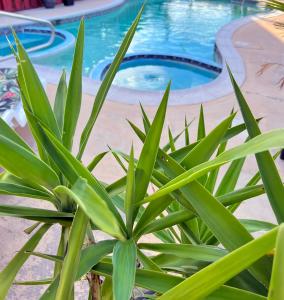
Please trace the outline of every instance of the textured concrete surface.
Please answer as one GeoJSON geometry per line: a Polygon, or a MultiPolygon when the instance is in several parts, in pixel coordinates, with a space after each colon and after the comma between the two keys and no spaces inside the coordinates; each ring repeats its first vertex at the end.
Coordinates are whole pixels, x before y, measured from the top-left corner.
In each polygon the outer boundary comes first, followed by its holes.
{"type": "MultiPolygon", "coordinates": [[[[283,115],[284,109],[284,89],[280,89],[278,83],[284,75],[284,67],[279,65],[273,65],[260,76],[256,75],[265,63],[284,63],[284,56],[283,33],[274,27],[274,21],[284,21],[284,16],[272,19],[253,22],[241,28],[235,33],[233,38],[234,44],[244,61],[247,73],[247,77],[242,89],[256,117],[264,117],[261,123],[261,130],[265,131],[275,128],[284,127],[283,115]]],[[[103,108],[88,145],[88,150],[83,160],[88,163],[95,154],[107,149],[107,145],[125,151],[129,151],[131,142],[134,142],[136,157],[141,146],[138,140],[127,125],[126,118],[131,120],[135,123],[141,124],[139,107],[135,105],[127,105],[113,102],[109,98],[103,108]]],[[[9,260],[24,243],[26,238],[21,231],[31,224],[30,222],[9,218],[0,218],[0,270],[4,267],[9,260]]],[[[229,114],[232,107],[238,108],[234,95],[229,96],[209,102],[204,104],[205,118],[208,131],[229,114]]],[[[243,204],[237,212],[238,216],[245,218],[256,218],[271,221],[275,221],[266,197],[258,197],[243,204]]],[[[197,117],[200,105],[185,105],[183,106],[171,106],[168,110],[166,124],[170,126],[175,134],[182,128],[185,114],[189,120],[197,117]]],[[[51,274],[51,266],[45,261],[31,258],[21,271],[19,278],[23,280],[34,278],[45,278],[51,274]]],[[[95,171],[95,175],[102,180],[109,182],[123,174],[111,156],[107,155],[95,171]]],[[[38,299],[40,293],[45,287],[12,287],[8,299],[38,299]]],[[[93,97],[86,94],[83,99],[82,111],[75,139],[77,143],[82,129],[91,110],[93,97]]],[[[48,234],[38,249],[50,253],[55,250],[58,237],[58,228],[54,227],[48,234]]],[[[239,183],[240,187],[256,172],[255,158],[250,157],[246,163],[239,183]]],[[[12,197],[0,197],[0,203],[16,203],[24,205],[36,205],[42,207],[43,203],[35,200],[19,199],[12,197]]],[[[87,299],[85,292],[85,282],[80,282],[77,287],[77,294],[76,299],[87,299]]],[[[48,92],[50,99],[54,99],[56,86],[48,85],[48,92]]],[[[284,173],[284,162],[277,159],[277,164],[283,177],[284,173]]],[[[145,109],[152,117],[155,112],[156,107],[150,106],[145,109]]],[[[242,143],[245,137],[241,136],[233,140],[232,144],[242,143]]],[[[196,121],[189,132],[193,138],[196,131],[196,121]]],[[[21,130],[26,139],[30,137],[26,130],[21,130]]],[[[236,123],[241,121],[241,117],[238,113],[236,123]]],[[[151,235],[148,239],[152,239],[151,235]]]]}
{"type": "MultiPolygon", "coordinates": [[[[45,7],[41,7],[33,9],[17,12],[17,13],[36,18],[53,20],[62,19],[66,17],[71,17],[81,15],[92,12],[104,10],[114,6],[119,5],[125,1],[123,0],[77,0],[73,6],[65,6],[62,4],[58,5],[53,9],[46,9],[45,7]]],[[[12,26],[24,24],[28,22],[25,20],[18,20],[8,17],[0,16],[0,28],[9,26],[14,25],[12,26]]]]}

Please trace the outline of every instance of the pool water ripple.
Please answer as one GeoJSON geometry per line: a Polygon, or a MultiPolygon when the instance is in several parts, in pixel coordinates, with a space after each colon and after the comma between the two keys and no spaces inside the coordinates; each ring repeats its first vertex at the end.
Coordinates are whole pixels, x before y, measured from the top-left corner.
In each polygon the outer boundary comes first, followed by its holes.
{"type": "MultiPolygon", "coordinates": [[[[141,53],[146,53],[169,54],[176,55],[214,62],[214,50],[215,36],[219,29],[227,23],[240,17],[255,14],[264,11],[264,8],[255,3],[247,2],[243,5],[235,4],[228,0],[148,0],[136,33],[128,52],[128,54],[141,53]]],[[[85,30],[84,76],[88,76],[95,67],[102,62],[113,58],[116,53],[123,38],[144,1],[140,0],[132,0],[110,13],[86,19],[85,30]]],[[[70,70],[73,54],[73,49],[69,49],[59,54],[42,59],[38,58],[34,62],[41,64],[70,70]]],[[[70,32],[76,36],[79,23],[79,21],[59,25],[56,27],[70,32]]]]}

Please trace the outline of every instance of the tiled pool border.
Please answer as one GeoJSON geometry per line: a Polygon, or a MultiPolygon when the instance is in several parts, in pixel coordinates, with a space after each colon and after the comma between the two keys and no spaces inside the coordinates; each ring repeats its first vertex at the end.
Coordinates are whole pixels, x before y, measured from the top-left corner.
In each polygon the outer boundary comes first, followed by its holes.
{"type": "MultiPolygon", "coordinates": [[[[35,58],[39,57],[42,58],[59,53],[75,45],[75,38],[72,34],[67,31],[58,29],[56,29],[55,32],[55,36],[59,37],[62,39],[62,43],[58,44],[56,47],[52,47],[52,48],[30,53],[30,57],[35,58]]],[[[51,33],[50,29],[42,28],[35,28],[23,26],[20,27],[16,28],[15,27],[16,32],[20,32],[25,33],[25,32],[33,34],[42,34],[42,35],[51,33]]],[[[9,34],[11,33],[11,29],[7,30],[4,30],[5,34],[9,34]]],[[[1,33],[1,28],[0,30],[0,35],[1,33]]]]}
{"type": "MultiPolygon", "coordinates": [[[[131,0],[115,0],[111,5],[107,5],[104,7],[100,9],[96,9],[84,12],[83,16],[87,19],[98,16],[101,16],[112,12],[124,5],[127,2],[131,0]]],[[[53,24],[55,25],[59,25],[63,24],[77,21],[81,20],[82,16],[82,13],[80,12],[64,18],[62,19],[57,19],[59,18],[52,19],[53,24]]]]}
{"type": "MultiPolygon", "coordinates": [[[[67,16],[60,16],[45,17],[50,21],[55,25],[58,25],[77,21],[81,20],[84,15],[84,18],[90,18],[107,14],[117,9],[122,6],[130,0],[114,0],[110,3],[107,3],[99,7],[93,8],[95,9],[91,9],[85,10],[87,9],[80,10],[74,13],[72,13],[67,16]]],[[[21,23],[13,26],[14,29],[19,30],[28,25],[26,24],[32,24],[32,22],[24,21],[21,22],[21,23]]],[[[10,31],[10,26],[4,25],[0,25],[0,34],[6,31],[10,31]]]]}
{"type": "MultiPolygon", "coordinates": [[[[61,52],[66,50],[73,46],[74,46],[76,40],[74,36],[70,33],[68,31],[56,29],[55,34],[59,37],[63,39],[63,42],[56,46],[56,47],[45,50],[42,50],[38,52],[31,53],[30,56],[34,58],[38,57],[43,58],[43,57],[47,57],[50,55],[54,55],[61,52]]],[[[46,34],[50,32],[50,30],[46,29],[40,29],[28,28],[23,31],[25,32],[36,33],[40,32],[38,33],[46,34]]]]}
{"type": "MultiPolygon", "coordinates": [[[[235,31],[241,27],[251,22],[260,18],[269,18],[281,14],[278,11],[266,14],[259,14],[255,16],[248,16],[231,22],[223,26],[218,32],[216,36],[215,48],[216,53],[219,57],[222,70],[219,76],[211,82],[203,85],[187,89],[171,91],[169,105],[181,105],[196,104],[218,99],[233,92],[230,80],[225,66],[226,62],[230,67],[234,75],[237,82],[240,86],[244,83],[246,76],[245,66],[242,59],[233,44],[232,37],[235,31]]],[[[121,87],[112,86],[108,95],[109,100],[122,103],[135,105],[141,103],[145,105],[158,105],[163,94],[163,91],[138,91],[121,87]]],[[[56,24],[60,24],[78,20],[81,16],[90,17],[106,14],[120,7],[130,0],[114,0],[114,1],[93,10],[82,10],[63,18],[53,17],[48,19],[56,24]]],[[[48,83],[57,84],[60,76],[61,72],[50,67],[36,65],[36,67],[48,83]]],[[[100,81],[84,77],[83,82],[83,91],[88,94],[95,95],[100,85],[100,81]]]]}

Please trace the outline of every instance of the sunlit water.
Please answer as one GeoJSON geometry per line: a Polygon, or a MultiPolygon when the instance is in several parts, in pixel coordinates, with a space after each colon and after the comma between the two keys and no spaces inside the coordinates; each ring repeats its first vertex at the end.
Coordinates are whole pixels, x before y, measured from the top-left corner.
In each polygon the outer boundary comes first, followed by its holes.
{"type": "MultiPolygon", "coordinates": [[[[209,60],[214,60],[214,46],[215,36],[218,30],[224,25],[232,20],[248,15],[256,14],[264,9],[254,4],[246,4],[242,6],[235,4],[229,1],[213,0],[207,1],[200,0],[196,1],[184,0],[148,0],[142,17],[128,53],[163,53],[176,54],[209,60]]],[[[110,13],[104,15],[86,19],[85,33],[84,74],[88,75],[92,68],[105,59],[109,59],[113,58],[124,36],[140,8],[143,1],[137,0],[131,0],[126,4],[110,13]]],[[[73,49],[69,49],[63,53],[55,56],[36,61],[43,64],[70,70],[73,53],[73,49]]],[[[58,28],[67,30],[76,36],[79,22],[73,22],[58,26],[58,28]]]]}
{"type": "MultiPolygon", "coordinates": [[[[127,54],[137,53],[142,54],[148,53],[161,54],[166,54],[184,56],[209,62],[214,62],[214,46],[216,34],[221,27],[232,20],[245,16],[263,12],[264,8],[254,3],[236,4],[230,1],[218,0],[198,0],[194,1],[186,0],[148,0],[136,33],[127,54]]],[[[89,76],[99,63],[112,59],[116,53],[123,38],[137,14],[143,2],[139,0],[129,0],[126,4],[110,13],[86,19],[85,24],[84,76],[89,76]]],[[[183,88],[195,86],[213,80],[217,74],[210,74],[206,71],[194,70],[188,70],[187,75],[183,74],[184,70],[177,70],[175,66],[166,66],[158,68],[152,65],[148,67],[144,65],[130,70],[124,70],[117,76],[115,83],[126,87],[142,89],[163,89],[170,78],[181,82],[174,82],[175,88],[183,88]],[[186,84],[182,81],[185,77],[190,79],[186,84]]],[[[33,59],[35,63],[49,66],[60,69],[70,70],[73,56],[73,47],[56,54],[51,54],[47,57],[33,59]]],[[[76,36],[79,25],[79,21],[56,26],[60,29],[66,30],[76,36]]]]}
{"type": "MultiPolygon", "coordinates": [[[[45,34],[32,33],[24,32],[18,32],[17,35],[20,40],[25,48],[27,49],[44,44],[48,42],[50,38],[50,36],[45,34]]],[[[13,37],[12,34],[4,35],[5,34],[1,35],[0,36],[0,56],[4,56],[12,54],[12,52],[9,44],[8,39],[15,48],[15,42],[13,37]]],[[[56,37],[51,47],[45,48],[45,50],[52,47],[55,47],[61,43],[62,43],[63,39],[57,36],[56,37]]]]}
{"type": "Polygon", "coordinates": [[[153,59],[146,59],[144,60],[140,59],[136,61],[130,61],[122,65],[114,80],[114,84],[118,86],[126,87],[137,90],[164,90],[169,82],[172,81],[171,88],[173,90],[189,88],[207,83],[216,78],[217,74],[194,66],[189,64],[165,60],[153,59]]]}

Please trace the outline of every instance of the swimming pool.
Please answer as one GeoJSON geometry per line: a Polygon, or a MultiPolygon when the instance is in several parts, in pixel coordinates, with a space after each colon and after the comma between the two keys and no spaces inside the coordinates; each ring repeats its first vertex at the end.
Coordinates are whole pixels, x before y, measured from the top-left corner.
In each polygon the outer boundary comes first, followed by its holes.
{"type": "MultiPolygon", "coordinates": [[[[50,37],[50,35],[30,33],[18,32],[20,33],[17,33],[18,37],[22,42],[23,46],[27,49],[32,48],[32,47],[47,43],[50,37]]],[[[6,36],[2,35],[0,37],[0,50],[1,56],[5,56],[11,54],[11,50],[7,42],[6,37],[6,36]]],[[[60,37],[56,36],[53,46],[55,46],[59,45],[61,41],[60,37]]],[[[15,45],[12,35],[7,35],[8,39],[13,42],[11,43],[15,45]]]]}
{"type": "MultiPolygon", "coordinates": [[[[71,33],[60,30],[56,30],[54,40],[51,45],[41,50],[31,52],[30,56],[34,58],[36,57],[40,57],[40,61],[43,61],[43,57],[50,56],[54,54],[58,55],[62,51],[64,51],[70,47],[74,46],[75,42],[75,38],[71,33]]],[[[28,27],[16,32],[19,39],[23,45],[27,50],[37,46],[45,44],[49,41],[50,37],[50,30],[43,28],[38,28],[28,27]]],[[[4,57],[12,54],[10,46],[7,40],[8,39],[15,48],[15,42],[12,34],[8,33],[4,34],[0,34],[0,57],[4,57]]]]}
{"type": "MultiPolygon", "coordinates": [[[[196,1],[186,0],[148,0],[143,15],[128,53],[146,53],[173,54],[211,62],[215,61],[214,51],[215,35],[222,26],[231,21],[240,17],[255,14],[265,10],[256,3],[246,2],[242,5],[234,3],[229,0],[200,0],[196,1]]],[[[120,44],[122,39],[141,6],[143,1],[139,0],[131,0],[119,8],[107,14],[86,19],[86,27],[84,62],[84,75],[88,76],[95,67],[104,60],[108,60],[113,58],[120,44]]],[[[73,48],[56,55],[56,58],[52,55],[43,59],[38,58],[34,61],[41,64],[52,66],[56,68],[65,68],[70,71],[73,53],[73,48]]],[[[76,36],[79,23],[79,21],[57,25],[57,28],[65,30],[76,36]]]]}

